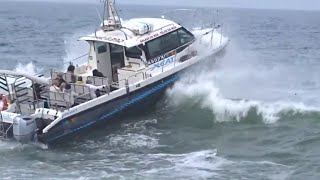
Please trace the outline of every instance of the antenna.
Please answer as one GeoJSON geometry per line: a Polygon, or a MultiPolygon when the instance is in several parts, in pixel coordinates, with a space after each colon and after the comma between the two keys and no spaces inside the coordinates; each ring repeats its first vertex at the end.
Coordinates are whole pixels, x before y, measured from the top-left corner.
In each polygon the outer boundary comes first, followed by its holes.
{"type": "Polygon", "coordinates": [[[115,7],[115,0],[105,0],[104,7],[104,13],[102,29],[105,31],[110,31],[122,28],[121,21],[118,13],[115,7]]]}
{"type": "Polygon", "coordinates": [[[96,6],[96,11],[98,15],[99,18],[102,22],[103,24],[103,20],[101,16],[97,7],[96,6]]]}

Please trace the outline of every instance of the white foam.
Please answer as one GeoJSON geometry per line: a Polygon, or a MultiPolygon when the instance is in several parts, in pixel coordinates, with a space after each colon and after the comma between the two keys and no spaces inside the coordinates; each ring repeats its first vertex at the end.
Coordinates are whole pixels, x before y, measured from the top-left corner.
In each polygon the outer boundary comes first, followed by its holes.
{"type": "Polygon", "coordinates": [[[197,40],[196,43],[196,48],[199,56],[206,56],[212,53],[213,50],[218,48],[229,40],[228,37],[226,37],[221,33],[216,30],[212,31],[211,29],[203,29],[201,30],[193,30],[192,32],[195,36],[197,40]]]}
{"type": "Polygon", "coordinates": [[[38,67],[37,67],[31,62],[27,64],[18,63],[15,69],[14,70],[14,71],[19,72],[24,72],[29,74],[34,75],[42,71],[42,68],[38,67]]]}
{"type": "Polygon", "coordinates": [[[214,150],[207,150],[199,151],[183,154],[157,154],[149,155],[148,159],[153,162],[158,161],[165,161],[168,163],[160,163],[155,167],[149,170],[145,170],[140,174],[144,177],[157,177],[161,179],[165,179],[169,177],[193,179],[205,179],[214,177],[218,176],[219,172],[223,166],[227,165],[231,163],[231,161],[225,159],[217,156],[217,152],[214,148],[214,150]]]}
{"type": "Polygon", "coordinates": [[[153,137],[142,134],[132,133],[127,133],[129,134],[121,135],[114,135],[110,137],[110,145],[115,148],[115,147],[124,149],[128,149],[145,148],[151,149],[159,146],[158,141],[158,139],[153,137]]]}
{"type": "MultiPolygon", "coordinates": [[[[264,102],[253,100],[233,100],[225,97],[216,84],[215,79],[215,72],[210,72],[204,71],[200,73],[198,72],[191,72],[178,82],[174,86],[172,89],[168,90],[168,94],[176,105],[183,103],[186,99],[191,98],[195,100],[201,104],[203,108],[207,108],[211,109],[216,118],[216,121],[222,122],[223,121],[229,121],[234,120],[239,121],[244,118],[247,117],[250,110],[255,109],[258,115],[260,115],[265,123],[274,123],[278,121],[280,117],[281,113],[292,112],[296,113],[315,112],[313,111],[319,112],[318,107],[307,106],[302,103],[286,102],[281,101],[273,102],[264,102]]],[[[234,89],[236,92],[236,87],[234,89]]]]}
{"type": "Polygon", "coordinates": [[[64,61],[64,65],[63,70],[64,72],[66,70],[71,60],[74,65],[81,65],[87,62],[88,58],[88,56],[84,56],[83,55],[87,54],[89,50],[89,45],[87,42],[83,41],[78,41],[79,37],[90,33],[86,32],[78,32],[80,33],[75,33],[75,34],[69,37],[65,38],[64,45],[65,43],[65,56],[63,57],[64,61]],[[76,60],[73,60],[81,56],[83,56],[83,57],[80,58],[76,60]]]}

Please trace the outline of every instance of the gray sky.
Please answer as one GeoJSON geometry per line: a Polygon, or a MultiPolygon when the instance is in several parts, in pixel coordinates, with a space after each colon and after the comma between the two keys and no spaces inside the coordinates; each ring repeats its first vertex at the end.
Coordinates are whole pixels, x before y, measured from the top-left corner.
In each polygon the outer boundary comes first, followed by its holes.
{"type": "MultiPolygon", "coordinates": [[[[273,9],[290,9],[313,10],[320,10],[320,0],[161,0],[157,1],[153,0],[116,0],[117,3],[122,4],[134,4],[163,5],[191,6],[218,7],[227,7],[248,8],[252,8],[273,9]]],[[[47,0],[45,1],[62,2],[78,2],[95,3],[99,2],[99,0],[47,0]]],[[[29,0],[22,0],[27,1],[29,0]]]]}

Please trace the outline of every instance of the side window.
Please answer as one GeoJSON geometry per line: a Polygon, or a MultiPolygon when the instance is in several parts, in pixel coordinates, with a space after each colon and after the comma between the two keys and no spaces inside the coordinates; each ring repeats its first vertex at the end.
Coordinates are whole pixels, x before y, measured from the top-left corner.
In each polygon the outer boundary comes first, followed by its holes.
{"type": "Polygon", "coordinates": [[[147,45],[149,53],[150,58],[151,58],[161,55],[162,53],[161,48],[162,50],[161,43],[161,38],[156,38],[158,39],[155,39],[147,43],[147,45]]]}
{"type": "Polygon", "coordinates": [[[160,37],[151,41],[147,42],[147,46],[149,54],[148,60],[153,58],[164,54],[179,47],[181,45],[179,37],[177,31],[175,31],[160,37]]]}
{"type": "Polygon", "coordinates": [[[110,54],[115,53],[123,53],[123,46],[118,45],[114,44],[109,44],[110,48],[110,54]]]}
{"type": "Polygon", "coordinates": [[[178,30],[178,34],[179,36],[181,45],[187,44],[188,43],[194,40],[194,36],[190,33],[185,30],[185,29],[182,28],[178,30]]]}
{"type": "Polygon", "coordinates": [[[162,43],[161,48],[162,46],[162,52],[163,50],[162,54],[163,54],[167,52],[177,48],[181,45],[180,42],[179,37],[177,31],[173,32],[164,36],[163,37],[161,43],[162,43]]]}
{"type": "Polygon", "coordinates": [[[131,58],[135,58],[140,59],[141,55],[142,55],[142,51],[136,46],[135,47],[127,48],[125,49],[125,53],[127,57],[131,58]]]}
{"type": "Polygon", "coordinates": [[[99,42],[95,42],[98,52],[98,54],[105,53],[107,51],[106,44],[106,43],[99,42]]]}

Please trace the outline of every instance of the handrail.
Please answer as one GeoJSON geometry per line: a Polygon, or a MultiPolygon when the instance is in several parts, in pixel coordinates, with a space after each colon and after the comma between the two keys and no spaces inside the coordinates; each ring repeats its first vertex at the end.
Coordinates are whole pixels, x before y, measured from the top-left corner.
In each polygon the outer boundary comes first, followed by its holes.
{"type": "Polygon", "coordinates": [[[109,84],[111,85],[111,86],[115,84],[118,84],[118,88],[121,88],[119,86],[120,82],[125,81],[123,82],[127,83],[128,79],[122,79],[116,82],[111,81],[113,82],[109,84]]]}
{"type": "Polygon", "coordinates": [[[139,72],[133,75],[128,77],[127,79],[129,82],[129,79],[133,77],[137,77],[137,75],[142,74],[143,76],[143,80],[145,80],[145,76],[144,72],[139,72]]]}
{"type": "MultiPolygon", "coordinates": [[[[75,97],[74,100],[78,99],[82,99],[81,98],[86,96],[91,94],[89,93],[91,92],[87,93],[86,93],[75,97]]],[[[90,98],[91,100],[91,97],[90,98]]]]}
{"type": "MultiPolygon", "coordinates": [[[[189,48],[188,50],[190,51],[190,45],[195,42],[196,39],[193,39],[193,40],[189,42],[174,49],[166,53],[159,55],[161,56],[169,53],[170,52],[176,51],[177,50],[183,47],[188,46],[187,48],[189,48]]],[[[153,67],[149,67],[148,65],[148,68],[144,69],[147,71],[151,70],[153,67]]],[[[175,59],[174,63],[174,67],[175,67],[177,59],[176,61],[175,59]]],[[[162,73],[163,71],[164,65],[163,67],[162,65],[162,73]]],[[[175,56],[177,56],[177,53],[175,53],[175,56]]],[[[157,63],[152,63],[155,64],[157,63]]]]}
{"type": "MultiPolygon", "coordinates": [[[[170,52],[175,51],[183,47],[188,46],[195,42],[196,39],[194,37],[194,39],[176,48],[171,50],[168,52],[164,53],[158,56],[160,56],[165,55],[169,53],[170,52]]],[[[155,58],[151,58],[146,61],[153,59],[155,58]]]]}
{"type": "MultiPolygon", "coordinates": [[[[136,77],[137,75],[142,74],[143,76],[143,80],[144,80],[148,79],[147,75],[147,71],[151,70],[154,67],[149,67],[148,65],[145,69],[141,69],[144,70],[136,73],[136,74],[130,76],[126,79],[118,80],[120,81],[116,82],[111,81],[110,85],[113,86],[111,85],[117,84],[119,85],[121,81],[125,81],[127,84],[132,77],[136,77]]],[[[173,49],[170,51],[169,52],[172,52],[177,50],[183,47],[189,46],[189,47],[186,48],[190,48],[190,46],[191,44],[195,42],[195,37],[193,40],[186,43],[174,49],[173,49]]],[[[176,65],[176,59],[174,62],[174,68],[176,65]]],[[[164,66],[162,66],[162,73],[163,71],[164,66]]],[[[168,52],[163,54],[161,55],[164,55],[168,53],[168,52]]],[[[175,53],[175,56],[177,56],[177,53],[175,53]]],[[[189,49],[188,50],[189,52],[189,49]]]]}

